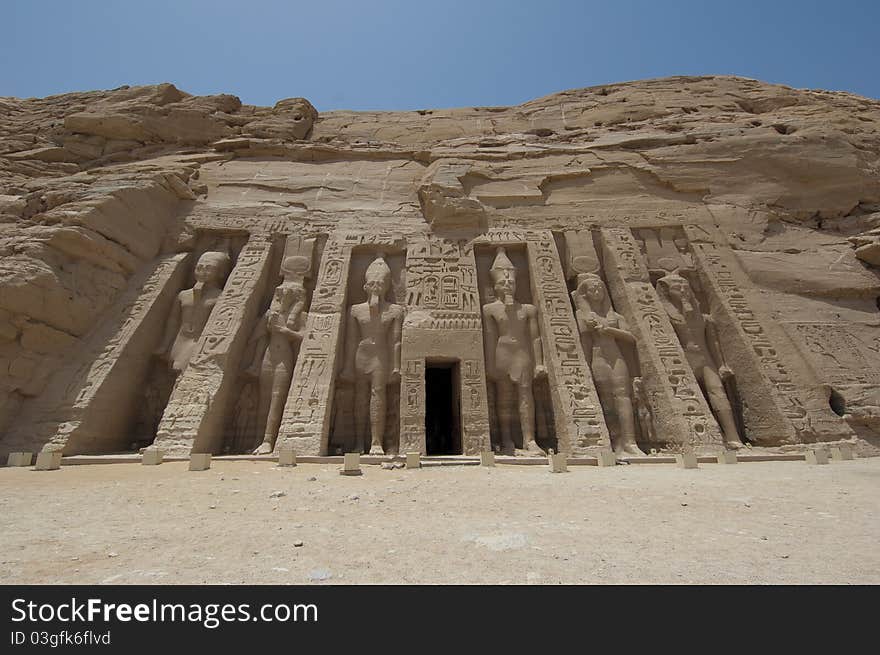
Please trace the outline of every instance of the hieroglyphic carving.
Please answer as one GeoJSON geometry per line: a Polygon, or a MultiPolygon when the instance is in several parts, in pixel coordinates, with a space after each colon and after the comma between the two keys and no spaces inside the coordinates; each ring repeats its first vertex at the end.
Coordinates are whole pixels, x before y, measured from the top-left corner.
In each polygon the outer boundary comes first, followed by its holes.
{"type": "Polygon", "coordinates": [[[744,290],[748,279],[730,250],[717,242],[721,238],[716,231],[705,227],[685,226],[694,260],[705,290],[715,302],[715,313],[721,329],[725,329],[724,345],[736,358],[738,375],[743,378],[739,388],[750,411],[746,418],[750,422],[749,437],[760,444],[790,443],[814,438],[820,434],[836,433],[843,438],[849,431],[844,422],[834,415],[823,401],[816,381],[810,380],[806,369],[793,358],[785,355],[786,347],[774,330],[751,307],[744,290]]]}
{"type": "Polygon", "coordinates": [[[189,365],[177,381],[159,426],[156,444],[169,452],[212,452],[222,448],[222,432],[220,428],[226,412],[226,405],[236,380],[240,360],[258,309],[260,296],[269,276],[271,245],[269,240],[252,236],[242,250],[199,340],[189,365]]]}
{"type": "Polygon", "coordinates": [[[630,327],[636,337],[643,374],[644,389],[648,396],[655,399],[655,417],[661,439],[677,443],[686,448],[716,448],[721,446],[722,440],[721,432],[703,396],[668,317],[652,285],[639,248],[630,230],[623,228],[606,228],[601,230],[606,274],[615,305],[627,319],[630,327]]]}
{"type": "Polygon", "coordinates": [[[344,233],[334,233],[325,246],[303,340],[275,446],[276,453],[285,442],[292,442],[297,453],[304,455],[319,455],[327,453],[333,394],[335,389],[335,374],[338,359],[341,355],[341,326],[352,247],[361,241],[344,233]]]}
{"type": "Polygon", "coordinates": [[[875,386],[880,385],[880,357],[877,349],[873,349],[850,332],[844,324],[821,322],[790,322],[784,324],[804,350],[808,352],[823,382],[842,388],[854,385],[875,386]]]}
{"type": "Polygon", "coordinates": [[[462,451],[466,454],[475,454],[489,449],[489,428],[484,371],[482,366],[483,354],[479,298],[473,248],[468,244],[432,236],[425,236],[408,244],[407,250],[406,303],[407,313],[404,325],[401,428],[401,449],[426,453],[425,428],[425,357],[431,357],[460,363],[462,451]]]}
{"type": "Polygon", "coordinates": [[[184,281],[190,254],[180,254],[162,258],[152,271],[132,280],[129,293],[121,299],[113,314],[120,317],[120,322],[106,322],[88,337],[78,357],[54,376],[41,401],[30,408],[38,419],[32,423],[25,415],[18,424],[28,426],[26,431],[10,431],[7,440],[11,448],[20,443],[24,450],[38,450],[44,446],[55,451],[63,449],[69,454],[80,452],[108,452],[127,448],[128,424],[138,400],[138,388],[147,372],[149,353],[155,345],[155,337],[160,333],[171,303],[184,281]]]}

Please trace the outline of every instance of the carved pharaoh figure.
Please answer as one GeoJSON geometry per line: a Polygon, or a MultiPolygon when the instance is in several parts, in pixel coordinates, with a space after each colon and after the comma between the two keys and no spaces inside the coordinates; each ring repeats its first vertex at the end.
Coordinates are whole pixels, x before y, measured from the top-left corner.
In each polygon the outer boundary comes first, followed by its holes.
{"type": "Polygon", "coordinates": [[[597,274],[583,273],[577,277],[577,288],[571,293],[584,352],[590,367],[599,397],[609,428],[613,428],[612,445],[618,455],[645,455],[636,444],[636,429],[633,396],[633,376],[623,352],[624,348],[635,349],[635,340],[623,317],[614,310],[604,282],[597,274]],[[616,417],[616,422],[610,419],[616,417]]]}
{"type": "MultiPolygon", "coordinates": [[[[365,452],[368,443],[370,454],[382,454],[385,450],[385,437],[388,385],[396,383],[400,380],[401,339],[404,310],[402,306],[388,301],[386,297],[391,287],[391,270],[380,253],[366,270],[364,288],[369,300],[350,307],[346,326],[344,364],[340,376],[342,381],[354,383],[354,392],[356,449],[365,452]]],[[[397,451],[397,444],[387,444],[389,454],[397,451]]]]}
{"type": "Polygon", "coordinates": [[[156,354],[168,360],[173,374],[177,376],[185,370],[195,351],[196,345],[219,297],[231,266],[231,259],[227,253],[216,251],[209,251],[202,254],[197,263],[194,272],[196,283],[192,288],[181,291],[176,298],[166,326],[165,334],[156,354]]]}
{"type": "Polygon", "coordinates": [[[306,294],[304,287],[299,281],[286,280],[276,288],[269,308],[256,326],[252,337],[256,342],[253,362],[245,374],[258,378],[257,426],[264,427],[262,443],[254,450],[254,454],[270,454],[274,448],[300,347],[304,334],[308,314],[305,310],[306,294]]]}
{"type": "Polygon", "coordinates": [[[689,282],[675,270],[666,274],[657,281],[657,291],[684,350],[687,360],[704,392],[721,428],[725,444],[728,448],[739,449],[744,445],[739,434],[731,402],[725,389],[725,381],[733,378],[733,371],[726,365],[717,332],[712,317],[702,312],[689,282]]]}
{"type": "Polygon", "coordinates": [[[535,441],[535,407],[533,383],[536,378],[546,376],[541,338],[537,318],[537,311],[534,305],[520,303],[515,300],[516,280],[515,268],[503,249],[499,247],[490,272],[496,300],[483,306],[484,332],[486,343],[486,374],[489,381],[494,384],[498,420],[502,441],[502,452],[515,453],[513,433],[514,423],[518,414],[523,439],[522,454],[544,454],[535,441]]]}

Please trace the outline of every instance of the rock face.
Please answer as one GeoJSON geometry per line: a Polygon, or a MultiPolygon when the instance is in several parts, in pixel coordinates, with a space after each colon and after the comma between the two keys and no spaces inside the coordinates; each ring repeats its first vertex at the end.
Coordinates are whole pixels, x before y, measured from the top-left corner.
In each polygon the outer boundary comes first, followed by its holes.
{"type": "Polygon", "coordinates": [[[678,77],[567,91],[516,106],[394,112],[318,112],[303,98],[284,99],[271,108],[244,105],[233,95],[194,97],[167,84],[28,99],[0,97],[0,452],[62,450],[67,454],[128,451],[153,443],[169,452],[270,452],[288,444],[303,455],[364,449],[439,454],[523,449],[585,454],[610,447],[625,455],[655,449],[713,452],[726,448],[801,448],[808,443],[853,440],[867,453],[880,443],[880,102],[843,93],[798,90],[735,77],[678,77]]]}

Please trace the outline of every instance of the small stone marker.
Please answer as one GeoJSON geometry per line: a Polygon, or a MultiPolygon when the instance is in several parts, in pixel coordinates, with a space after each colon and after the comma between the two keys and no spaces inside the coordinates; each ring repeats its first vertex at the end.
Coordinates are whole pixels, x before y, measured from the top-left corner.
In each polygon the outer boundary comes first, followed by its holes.
{"type": "Polygon", "coordinates": [[[14,452],[9,454],[7,464],[10,467],[26,467],[30,466],[33,460],[33,453],[27,452],[14,452]]]}
{"type": "Polygon", "coordinates": [[[278,465],[281,466],[293,467],[297,465],[296,458],[296,453],[292,444],[284,444],[279,451],[278,461],[278,465]]]}
{"type": "Polygon", "coordinates": [[[158,465],[162,463],[163,459],[163,452],[160,448],[150,447],[144,450],[142,457],[142,465],[158,465]]]}
{"type": "Polygon", "coordinates": [[[690,469],[694,469],[698,468],[698,461],[696,456],[693,452],[689,452],[675,455],[677,465],[679,468],[690,469]]]}
{"type": "Polygon", "coordinates": [[[808,450],[805,459],[808,464],[815,465],[825,465],[829,463],[828,456],[828,451],[824,449],[808,450]]]}
{"type": "Polygon", "coordinates": [[[420,452],[406,452],[406,469],[414,469],[421,468],[420,456],[420,452]]]}
{"type": "Polygon", "coordinates": [[[362,472],[360,466],[360,453],[344,453],[343,469],[339,471],[341,475],[355,476],[362,475],[362,472]]]}
{"type": "Polygon", "coordinates": [[[597,454],[597,458],[598,466],[602,467],[615,466],[616,464],[616,456],[614,452],[610,450],[602,450],[597,454]]]}
{"type": "Polygon", "coordinates": [[[567,472],[567,459],[565,453],[551,453],[548,459],[549,459],[550,472],[556,473],[567,472]]]}
{"type": "Polygon", "coordinates": [[[841,446],[832,447],[830,450],[832,460],[839,461],[852,460],[854,459],[853,454],[852,447],[848,445],[839,445],[841,446]]]}
{"type": "Polygon", "coordinates": [[[59,469],[61,465],[62,455],[62,451],[42,451],[38,453],[36,461],[35,470],[55,470],[59,469]]]}
{"type": "Polygon", "coordinates": [[[211,453],[191,453],[190,457],[189,470],[192,471],[201,471],[210,469],[211,463],[211,453]]]}
{"type": "Polygon", "coordinates": [[[480,452],[480,465],[487,467],[495,467],[495,453],[490,451],[480,452]]]}
{"type": "Polygon", "coordinates": [[[717,456],[717,463],[722,464],[736,464],[738,461],[736,452],[732,451],[725,451],[717,456]]]}

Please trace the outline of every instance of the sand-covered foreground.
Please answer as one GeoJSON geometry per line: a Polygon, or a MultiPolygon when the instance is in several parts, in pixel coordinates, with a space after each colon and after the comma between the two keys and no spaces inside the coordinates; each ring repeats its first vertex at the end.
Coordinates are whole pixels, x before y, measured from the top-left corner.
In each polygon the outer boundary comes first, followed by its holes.
{"type": "Polygon", "coordinates": [[[148,467],[132,464],[69,466],[53,472],[0,468],[0,583],[657,583],[880,583],[880,457],[815,466],[796,461],[702,466],[697,470],[682,470],[670,465],[635,465],[610,468],[574,467],[566,474],[551,474],[545,466],[435,467],[418,470],[387,470],[365,465],[363,477],[340,477],[337,465],[304,464],[285,470],[267,462],[216,462],[208,472],[189,472],[184,462],[148,467]]]}

